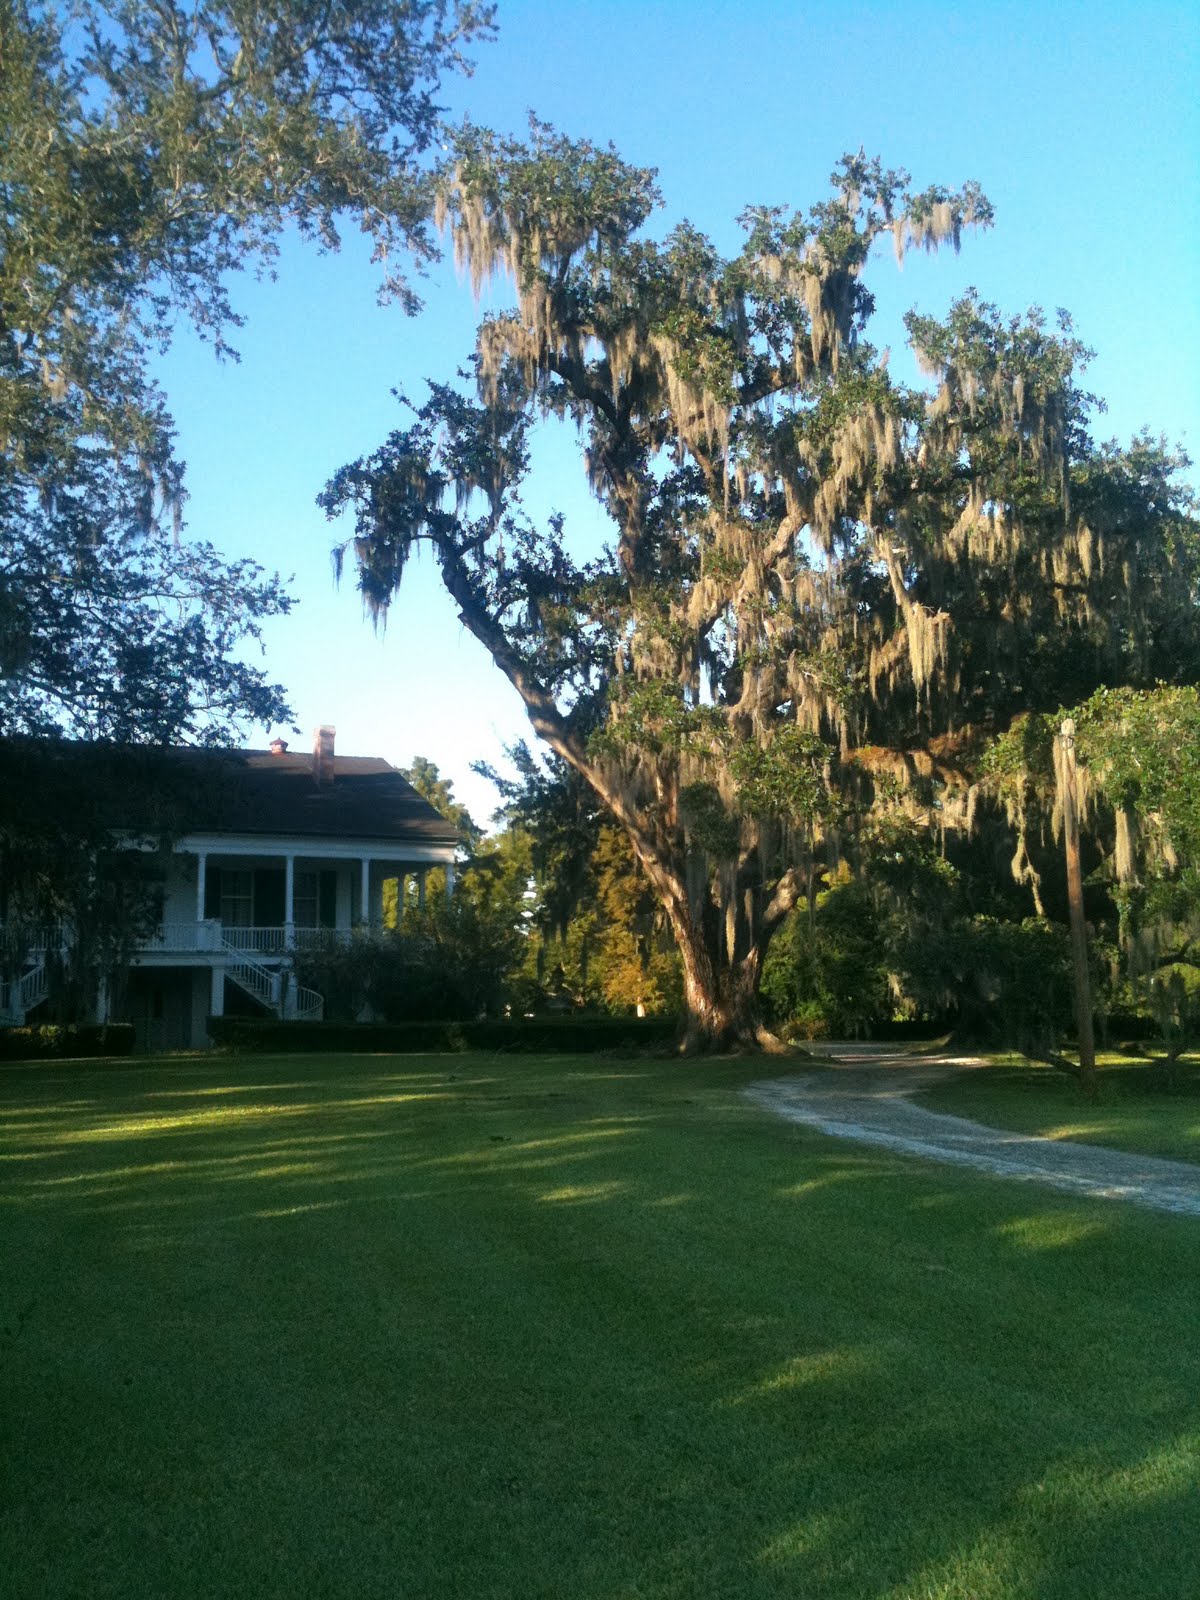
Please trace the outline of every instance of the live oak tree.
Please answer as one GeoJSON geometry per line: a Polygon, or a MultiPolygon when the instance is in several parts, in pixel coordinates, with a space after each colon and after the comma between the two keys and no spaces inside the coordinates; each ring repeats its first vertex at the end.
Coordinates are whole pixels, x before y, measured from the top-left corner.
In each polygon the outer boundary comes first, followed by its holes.
{"type": "Polygon", "coordinates": [[[1172,464],[1143,441],[1143,462],[1091,442],[1078,374],[1087,357],[1064,315],[1055,331],[1038,312],[1009,319],[970,292],[942,320],[909,315],[908,338],[932,381],[931,392],[900,384],[866,334],[874,302],[862,278],[877,246],[935,251],[992,222],[991,206],[976,185],[922,189],[860,153],[838,164],[830,198],[806,211],[748,209],[742,250],[727,258],[686,222],[658,241],[644,227],[658,202],[653,173],[535,123],[525,145],[468,126],[439,187],[439,214],[476,289],[501,273],[513,279],[516,307],[482,322],[472,366],[476,395],[438,383],[410,426],[335,477],[322,499],[331,516],[352,507],[358,582],[369,605],[385,612],[419,543],[431,546],[459,615],[522,697],[536,734],[584,779],[625,834],[667,916],[681,957],[690,1046],[771,1040],[759,1022],[757,994],[768,941],[838,852],[852,850],[856,818],[869,808],[903,810],[938,828],[972,826],[979,747],[1024,708],[1056,704],[1105,682],[1140,682],[1196,668],[1195,588],[1168,533],[1172,464]],[[584,563],[569,554],[558,517],[537,529],[521,507],[531,427],[550,416],[580,431],[589,483],[612,521],[613,545],[584,563]]]}
{"type": "Polygon", "coordinates": [[[211,547],[179,540],[184,484],[166,401],[150,375],[150,360],[182,317],[223,351],[238,320],[229,297],[229,274],[249,263],[270,267],[281,231],[290,225],[329,248],[347,218],[372,234],[390,287],[412,298],[394,267],[398,248],[427,255],[428,178],[416,166],[437,125],[433,97],[440,72],[463,65],[462,46],[490,28],[490,8],[470,0],[145,0],[41,4],[0,0],[0,683],[4,731],[64,732],[120,740],[226,736],[243,721],[266,722],[286,713],[281,690],[237,656],[262,619],[287,607],[280,585],[248,560],[225,564],[211,547]]]}

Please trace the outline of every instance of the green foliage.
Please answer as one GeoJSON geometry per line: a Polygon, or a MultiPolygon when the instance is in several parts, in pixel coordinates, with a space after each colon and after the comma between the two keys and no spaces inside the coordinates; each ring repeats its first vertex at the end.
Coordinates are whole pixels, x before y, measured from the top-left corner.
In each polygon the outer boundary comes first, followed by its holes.
{"type": "Polygon", "coordinates": [[[564,934],[585,892],[599,835],[600,815],[596,798],[579,774],[555,756],[541,762],[522,740],[506,752],[515,774],[510,777],[482,764],[475,769],[497,786],[510,849],[528,852],[526,879],[535,885],[534,900],[528,911],[533,925],[543,936],[564,934]]]}
{"type": "Polygon", "coordinates": [[[507,977],[518,956],[520,934],[507,917],[489,916],[468,892],[451,897],[431,896],[425,908],[410,907],[405,914],[401,932],[355,935],[349,942],[331,938],[326,945],[310,945],[297,952],[295,962],[296,982],[322,993],[330,1021],[354,1021],[365,1012],[391,1021],[474,1018],[503,1011],[507,990],[507,977]]]}
{"type": "Polygon", "coordinates": [[[1091,879],[1090,908],[1101,942],[1114,948],[1107,986],[1111,1004],[1150,1008],[1174,1054],[1196,1035],[1200,1022],[1196,996],[1200,970],[1200,694],[1194,686],[1160,684],[1152,688],[1102,687],[1074,708],[1020,718],[991,746],[984,761],[987,777],[1028,827],[1051,811],[1055,797],[1054,748],[1063,719],[1070,714],[1076,727],[1075,746],[1085,792],[1084,831],[1098,865],[1091,879]]]}
{"type": "Polygon", "coordinates": [[[640,1017],[677,1017],[683,1000],[679,959],[644,872],[636,860],[622,831],[609,824],[602,827],[594,857],[596,946],[589,959],[590,973],[599,986],[604,1003],[615,1014],[634,1012],[640,1017]]]}
{"type": "Polygon", "coordinates": [[[965,1039],[1039,1051],[1057,1048],[1072,1025],[1072,990],[1066,929],[1041,918],[1021,918],[990,881],[993,867],[977,841],[959,841],[952,856],[940,853],[923,828],[885,817],[871,824],[859,837],[857,872],[843,866],[814,898],[811,910],[801,907],[789,918],[768,955],[762,990],[776,1025],[797,1037],[884,1036],[897,1019],[955,1030],[965,1039]]]}
{"type": "Polygon", "coordinates": [[[1074,1024],[1069,939],[1065,928],[1041,918],[1027,918],[1019,922],[979,916],[950,923],[920,951],[911,950],[908,977],[916,990],[955,1004],[961,1036],[1034,1053],[1057,1049],[1074,1024]]]}
{"type": "Polygon", "coordinates": [[[379,1008],[387,1019],[456,1017],[467,1019],[502,1014],[507,1000],[507,977],[519,957],[521,930],[514,923],[507,907],[488,906],[487,901],[470,893],[469,874],[464,874],[464,887],[447,900],[445,896],[429,897],[425,910],[410,909],[403,926],[402,941],[411,951],[411,963],[392,988],[381,993],[379,1008]]]}
{"type": "Polygon", "coordinates": [[[259,1054],[337,1054],[452,1053],[475,1050],[499,1053],[577,1054],[587,1052],[650,1050],[670,1044],[677,1033],[673,1018],[551,1017],[447,1021],[441,1020],[406,1020],[383,1023],[303,1023],[225,1016],[208,1019],[209,1034],[223,1050],[259,1054]]]}
{"type": "MultiPolygon", "coordinates": [[[[859,152],[842,159],[828,198],[802,211],[758,207],[744,214],[745,247],[727,258],[690,223],[654,239],[645,227],[658,200],[652,173],[535,123],[525,145],[468,127],[439,175],[440,213],[476,289],[500,272],[510,276],[517,302],[479,327],[472,398],[444,384],[377,451],[338,472],[320,499],[331,516],[350,512],[360,588],[377,613],[393,602],[414,548],[429,543],[461,617],[523,699],[536,732],[628,835],[682,951],[696,1038],[755,1037],[753,984],[776,928],[820,863],[845,858],[872,883],[891,979],[901,948],[891,936],[900,892],[884,852],[863,866],[863,838],[887,818],[945,835],[982,828],[993,877],[1012,860],[1035,888],[1043,851],[1025,767],[1045,714],[1106,689],[1200,682],[1200,538],[1181,456],[1142,437],[1125,448],[1093,442],[1094,399],[1081,386],[1089,355],[1064,313],[1052,324],[1037,307],[1012,317],[969,290],[939,319],[910,314],[905,328],[931,390],[902,385],[866,335],[875,303],[864,279],[885,236],[897,249],[959,247],[966,229],[991,226],[993,209],[975,184],[914,190],[907,175],[859,152]],[[560,518],[536,527],[521,498],[533,427],[551,417],[582,433],[589,484],[611,521],[613,538],[585,559],[567,552],[560,518]],[[991,796],[979,803],[980,749],[998,737],[991,796]]],[[[1012,919],[1000,889],[978,896],[975,869],[952,914],[934,872],[904,927],[969,928],[998,970],[1015,972],[1040,935],[1027,928],[1004,953],[978,918],[1012,919]]],[[[848,1022],[877,1007],[837,1000],[848,1022]]],[[[784,984],[795,1007],[818,999],[784,984]]],[[[832,994],[816,970],[803,983],[832,994]]]]}
{"type": "Polygon", "coordinates": [[[882,938],[878,908],[869,886],[845,880],[818,894],[813,919],[804,910],[793,914],[770,947],[761,989],[768,1017],[789,1036],[809,1039],[867,1036],[877,1022],[889,1018],[897,1007],[889,988],[886,944],[882,938]]]}
{"type": "Polygon", "coordinates": [[[810,822],[829,815],[833,809],[827,781],[827,770],[833,753],[821,737],[792,726],[783,726],[766,745],[747,741],[736,744],[728,755],[728,769],[736,785],[739,805],[747,815],[762,819],[778,819],[793,823],[810,822]]]}
{"type": "Polygon", "coordinates": [[[523,744],[507,752],[517,771],[511,778],[480,768],[500,789],[507,826],[491,847],[520,865],[517,879],[509,879],[505,903],[521,934],[521,955],[510,982],[511,1006],[516,1014],[568,1007],[601,1012],[676,1015],[682,999],[679,959],[645,874],[622,831],[605,822],[593,792],[563,762],[538,762],[523,744]]]}
{"type": "Polygon", "coordinates": [[[1159,686],[1155,689],[1103,688],[1071,712],[1076,723],[1078,755],[1085,761],[1111,807],[1135,812],[1141,822],[1144,841],[1141,868],[1160,880],[1182,874],[1191,899],[1200,887],[1200,720],[1200,691],[1195,686],[1159,686]]]}
{"type": "Polygon", "coordinates": [[[679,798],[680,813],[691,840],[707,857],[718,862],[736,859],[740,841],[740,828],[738,818],[730,813],[716,786],[710,782],[695,782],[682,787],[679,798]]]}
{"type": "Polygon", "coordinates": [[[356,220],[375,237],[381,260],[399,244],[429,255],[424,225],[431,197],[414,164],[437,127],[433,94],[440,71],[462,65],[461,45],[489,31],[490,9],[471,0],[301,0],[289,5],[82,0],[71,5],[0,0],[0,501],[0,710],[7,733],[56,731],[117,740],[227,739],[244,725],[286,718],[283,691],[244,659],[264,620],[289,608],[281,583],[249,561],[224,562],[210,545],[179,541],[184,485],[166,402],[151,376],[152,360],[182,317],[221,351],[238,320],[227,291],[231,274],[251,264],[269,268],[280,232],[290,225],[329,248],[345,220],[356,220]]]}
{"type": "Polygon", "coordinates": [[[13,980],[24,970],[30,941],[36,935],[48,939],[52,987],[51,1013],[58,1022],[73,1023],[92,1015],[99,990],[105,985],[114,1006],[133,950],[159,920],[171,839],[183,831],[195,800],[195,783],[152,748],[131,749],[50,739],[17,738],[0,743],[5,782],[0,788],[0,883],[3,895],[3,937],[0,941],[0,977],[13,980]]]}
{"type": "Polygon", "coordinates": [[[129,1056],[134,1050],[134,1029],[132,1024],[109,1023],[100,1025],[48,1024],[36,1026],[0,1028],[0,1061],[62,1060],[67,1059],[129,1056]]]}
{"type": "Polygon", "coordinates": [[[1140,989],[1147,995],[1149,1006],[1165,1042],[1168,1062],[1172,1064],[1200,1035],[1200,965],[1190,961],[1174,960],[1158,965],[1140,989]]]}

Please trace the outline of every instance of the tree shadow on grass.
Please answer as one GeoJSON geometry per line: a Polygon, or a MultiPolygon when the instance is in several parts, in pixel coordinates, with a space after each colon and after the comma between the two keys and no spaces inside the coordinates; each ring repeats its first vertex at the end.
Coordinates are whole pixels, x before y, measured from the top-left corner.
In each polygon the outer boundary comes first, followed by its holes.
{"type": "Polygon", "coordinates": [[[0,1327],[14,1428],[7,1515],[21,1593],[624,1597],[959,1596],[1194,1595],[1198,1362],[1193,1292],[1200,1228],[1188,1219],[1147,1217],[835,1144],[762,1115],[730,1093],[755,1068],[467,1060],[252,1064],[253,1084],[205,1064],[4,1082],[12,1117],[4,1143],[11,1260],[0,1327]]]}

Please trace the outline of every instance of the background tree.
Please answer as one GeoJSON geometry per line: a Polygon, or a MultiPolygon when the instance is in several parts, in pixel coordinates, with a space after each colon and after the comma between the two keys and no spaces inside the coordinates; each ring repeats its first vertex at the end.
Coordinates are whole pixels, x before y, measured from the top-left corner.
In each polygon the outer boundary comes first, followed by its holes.
{"type": "Polygon", "coordinates": [[[7,732],[63,730],[84,736],[160,740],[277,719],[286,713],[281,690],[235,658],[262,618],[286,607],[280,586],[249,562],[222,563],[210,546],[178,543],[184,481],[164,398],[149,376],[148,361],[182,316],[222,351],[238,320],[228,296],[228,276],[249,261],[270,266],[281,230],[290,223],[325,247],[337,245],[339,220],[351,217],[372,234],[391,289],[409,295],[390,263],[397,245],[427,256],[427,183],[415,164],[437,125],[433,95],[440,72],[463,65],[462,44],[487,32],[491,10],[470,0],[296,0],[242,4],[174,0],[46,5],[0,0],[0,492],[0,708],[7,732]]]}
{"type": "MultiPolygon", "coordinates": [[[[249,262],[269,268],[285,225],[330,248],[344,218],[372,234],[390,288],[412,301],[392,266],[397,246],[427,256],[428,183],[416,166],[437,122],[433,95],[440,72],[464,65],[460,47],[489,30],[490,9],[467,0],[279,0],[42,4],[0,0],[0,720],[7,802],[0,810],[0,873],[9,890],[7,917],[61,918],[73,932],[68,988],[80,1007],[155,905],[152,856],[108,851],[100,752],[86,778],[88,793],[55,785],[60,755],[10,742],[18,735],[161,744],[179,740],[231,743],[245,726],[286,719],[284,691],[247,658],[262,621],[290,604],[277,577],[181,537],[184,479],[165,398],[150,376],[150,363],[182,318],[224,353],[238,320],[228,295],[229,274],[249,262]]],[[[151,807],[157,777],[139,798],[151,807]]]]}
{"type": "Polygon", "coordinates": [[[1174,462],[1144,441],[1130,452],[1092,445],[1078,374],[1087,357],[1064,315],[1052,332],[1039,312],[1011,319],[970,293],[942,320],[909,316],[908,338],[935,382],[932,394],[901,385],[865,335],[873,303],[862,276],[877,242],[935,250],[992,219],[979,188],[912,190],[906,174],[851,155],[834,171],[832,198],[804,212],[751,208],[742,252],[726,259],[688,223],[657,243],[643,229],[658,199],[652,173],[534,123],[527,146],[467,127],[440,188],[440,213],[477,288],[498,271],[513,277],[517,307],[482,324],[474,364],[478,400],[437,384],[411,426],[335,477],[322,499],[331,514],[353,508],[359,584],[369,605],[387,608],[417,543],[430,543],[461,617],[522,696],[535,732],[585,781],[626,836],[669,921],[681,959],[691,1045],[761,1040],[757,995],[769,939],[873,807],[906,814],[940,829],[972,825],[977,763],[984,744],[1023,710],[1108,684],[1196,674],[1195,573],[1169,529],[1174,462]],[[613,548],[582,564],[567,551],[559,518],[537,530],[520,506],[530,426],[545,414],[582,430],[590,484],[613,521],[613,548]]]}
{"type": "MultiPolygon", "coordinates": [[[[1150,1010],[1163,1034],[1171,1063],[1200,1030],[1200,695],[1194,685],[1163,686],[1151,689],[1103,688],[1072,709],[1078,760],[1076,801],[1089,854],[1088,909],[1098,956],[1110,950],[1109,999],[1121,1010],[1150,1010]]],[[[1019,866],[1039,906],[1046,882],[1058,876],[1063,818],[1058,797],[1056,733],[1065,711],[1020,717],[987,754],[987,780],[1007,809],[1025,849],[1019,866]]]]}
{"type": "Polygon", "coordinates": [[[92,1021],[102,989],[107,995],[110,1012],[118,1013],[133,951],[161,920],[163,888],[172,840],[184,831],[196,805],[198,781],[205,785],[207,797],[226,780],[219,773],[186,773],[154,746],[130,748],[23,737],[0,742],[0,945],[0,979],[10,981],[26,970],[33,943],[46,950],[53,977],[50,1006],[57,1021],[92,1021]]]}
{"type": "Polygon", "coordinates": [[[436,764],[418,755],[409,767],[399,769],[420,796],[458,829],[462,846],[468,853],[477,848],[484,836],[484,831],[473,819],[465,806],[454,798],[452,781],[442,776],[436,764]]]}
{"type": "Polygon", "coordinates": [[[526,942],[517,1002],[523,1012],[564,1000],[577,1007],[622,1013],[657,1014],[677,1012],[681,998],[677,954],[656,899],[623,831],[609,823],[593,791],[576,771],[554,756],[540,762],[524,743],[506,751],[514,773],[506,777],[483,763],[475,769],[496,785],[502,797],[503,841],[525,839],[529,868],[526,942]]]}

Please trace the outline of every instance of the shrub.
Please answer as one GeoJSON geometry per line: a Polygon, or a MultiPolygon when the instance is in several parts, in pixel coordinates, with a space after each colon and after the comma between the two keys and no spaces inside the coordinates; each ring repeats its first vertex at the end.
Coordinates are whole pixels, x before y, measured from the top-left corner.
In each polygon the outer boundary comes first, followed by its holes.
{"type": "Polygon", "coordinates": [[[0,1061],[22,1061],[46,1059],[89,1058],[130,1055],[134,1048],[134,1030],[131,1023],[109,1023],[92,1025],[54,1024],[0,1029],[0,1061]]]}
{"type": "Polygon", "coordinates": [[[325,999],[325,1014],[331,1021],[353,1022],[365,1008],[390,1022],[422,1022],[474,1017],[503,1008],[506,974],[515,961],[515,933],[496,919],[485,916],[464,896],[407,914],[403,931],[357,934],[348,944],[335,939],[297,952],[295,966],[297,982],[320,993],[325,999]]]}
{"type": "Polygon", "coordinates": [[[226,1016],[209,1018],[208,1029],[214,1043],[227,1050],[255,1053],[436,1053],[475,1050],[539,1053],[589,1053],[598,1051],[646,1049],[669,1044],[679,1031],[673,1018],[625,1019],[583,1017],[468,1021],[419,1021],[395,1023],[287,1022],[226,1016]]]}

